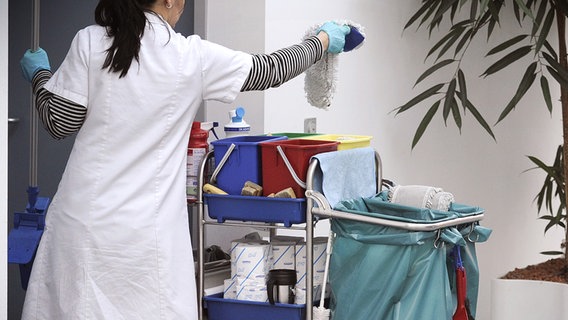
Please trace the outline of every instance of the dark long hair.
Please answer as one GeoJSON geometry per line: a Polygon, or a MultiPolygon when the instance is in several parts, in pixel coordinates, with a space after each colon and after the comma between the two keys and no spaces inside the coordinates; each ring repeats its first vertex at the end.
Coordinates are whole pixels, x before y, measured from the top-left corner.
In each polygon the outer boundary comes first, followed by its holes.
{"type": "Polygon", "coordinates": [[[112,45],[107,50],[107,55],[102,68],[109,68],[109,72],[115,72],[120,73],[120,78],[124,77],[127,73],[134,59],[139,63],[140,40],[143,35],[146,22],[146,18],[144,13],[147,8],[157,0],[100,0],[95,10],[95,20],[97,24],[106,28],[107,35],[113,38],[112,45]]]}

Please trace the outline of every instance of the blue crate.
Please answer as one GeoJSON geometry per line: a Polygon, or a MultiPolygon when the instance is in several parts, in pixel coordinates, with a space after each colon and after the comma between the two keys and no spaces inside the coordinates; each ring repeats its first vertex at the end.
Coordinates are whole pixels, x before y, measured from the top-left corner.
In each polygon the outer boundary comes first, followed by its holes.
{"type": "Polygon", "coordinates": [[[224,299],[221,293],[216,294],[204,297],[205,307],[207,310],[209,320],[248,320],[252,319],[289,320],[300,320],[305,319],[306,313],[306,309],[305,304],[283,304],[277,303],[273,305],[263,302],[246,301],[240,300],[224,299]]]}
{"type": "Polygon", "coordinates": [[[222,195],[211,194],[204,194],[205,203],[208,207],[208,215],[220,223],[226,220],[251,221],[273,223],[283,223],[287,228],[294,224],[305,223],[306,219],[306,198],[281,198],[254,196],[222,195]]]}
{"type": "Polygon", "coordinates": [[[232,144],[236,145],[234,149],[218,174],[216,184],[219,188],[232,195],[240,195],[245,182],[250,181],[261,184],[262,180],[261,153],[259,143],[268,141],[287,140],[286,136],[256,136],[241,136],[217,140],[212,142],[214,153],[215,163],[215,167],[219,166],[221,160],[232,144]]]}

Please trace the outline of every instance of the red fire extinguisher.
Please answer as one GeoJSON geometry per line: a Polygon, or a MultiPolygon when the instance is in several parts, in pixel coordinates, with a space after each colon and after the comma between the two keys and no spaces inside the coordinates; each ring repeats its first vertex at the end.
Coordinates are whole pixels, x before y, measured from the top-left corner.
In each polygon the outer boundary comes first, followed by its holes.
{"type": "Polygon", "coordinates": [[[202,129],[201,122],[195,121],[192,125],[187,152],[187,180],[186,184],[187,202],[195,202],[197,199],[198,181],[200,165],[208,151],[208,130],[202,129]]]}

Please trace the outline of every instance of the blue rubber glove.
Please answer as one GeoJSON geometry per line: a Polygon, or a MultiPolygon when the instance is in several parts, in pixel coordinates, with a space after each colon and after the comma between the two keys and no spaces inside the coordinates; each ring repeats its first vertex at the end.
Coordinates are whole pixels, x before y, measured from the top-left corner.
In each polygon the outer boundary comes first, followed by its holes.
{"type": "Polygon", "coordinates": [[[332,53],[339,53],[343,52],[345,44],[345,36],[350,33],[351,30],[349,26],[345,25],[340,25],[334,22],[325,22],[318,30],[318,34],[321,31],[326,32],[329,38],[329,44],[327,52],[332,53]]]}
{"type": "Polygon", "coordinates": [[[46,52],[43,49],[39,48],[35,51],[27,50],[20,61],[20,64],[24,78],[31,83],[34,76],[39,70],[51,70],[49,60],[46,52]]]}

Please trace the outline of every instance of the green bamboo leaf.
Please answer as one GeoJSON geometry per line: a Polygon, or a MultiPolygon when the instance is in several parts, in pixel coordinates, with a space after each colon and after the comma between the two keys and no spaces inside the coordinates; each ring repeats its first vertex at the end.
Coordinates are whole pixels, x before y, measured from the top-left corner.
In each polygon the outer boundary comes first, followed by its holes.
{"type": "Polygon", "coordinates": [[[537,62],[533,62],[526,70],[524,75],[514,96],[502,112],[497,122],[498,123],[506,117],[515,107],[520,100],[528,90],[530,88],[536,77],[536,73],[535,73],[537,66],[537,62]]]}
{"type": "Polygon", "coordinates": [[[544,42],[544,46],[548,51],[548,53],[555,59],[553,60],[558,60],[558,54],[557,56],[556,52],[552,46],[551,46],[549,42],[545,40],[544,42]]]}
{"type": "Polygon", "coordinates": [[[450,20],[453,21],[454,21],[455,15],[458,10],[459,5],[460,1],[461,0],[456,0],[452,5],[451,9],[450,20]]]}
{"type": "Polygon", "coordinates": [[[544,42],[548,36],[555,17],[555,12],[554,8],[551,8],[548,13],[540,32],[534,51],[539,52],[543,46],[544,42]]]}
{"type": "Polygon", "coordinates": [[[517,3],[515,2],[513,2],[513,9],[515,17],[519,24],[520,26],[521,24],[521,20],[520,9],[517,3]]]}
{"type": "Polygon", "coordinates": [[[488,0],[481,0],[481,6],[479,8],[479,12],[485,12],[487,8],[490,1],[488,0]]]}
{"type": "Polygon", "coordinates": [[[452,25],[453,26],[449,29],[451,30],[459,28],[464,28],[468,26],[473,24],[475,21],[476,20],[466,19],[452,25]]]}
{"type": "Polygon", "coordinates": [[[456,124],[461,134],[462,123],[462,120],[459,108],[456,100],[454,96],[452,96],[451,99],[451,104],[450,106],[453,117],[456,124]]]}
{"type": "Polygon", "coordinates": [[[554,175],[554,173],[552,169],[542,161],[539,159],[533,156],[528,156],[529,159],[540,169],[545,171],[549,176],[554,175]]]}
{"type": "Polygon", "coordinates": [[[451,59],[447,59],[437,63],[425,71],[417,80],[414,85],[415,86],[420,82],[439,69],[452,63],[456,61],[457,60],[451,59]]]}
{"type": "Polygon", "coordinates": [[[436,59],[437,60],[441,58],[453,45],[461,35],[461,34],[464,30],[464,28],[454,30],[456,31],[452,38],[449,39],[446,43],[440,50],[436,59]]]}
{"type": "Polygon", "coordinates": [[[435,28],[439,28],[440,25],[442,21],[444,15],[447,11],[447,7],[446,9],[444,9],[451,0],[438,0],[439,5],[436,11],[436,14],[432,18],[429,24],[429,35],[431,36],[432,32],[435,28]]]}
{"type": "Polygon", "coordinates": [[[456,46],[454,53],[454,56],[456,56],[462,49],[468,41],[469,40],[471,39],[471,35],[473,31],[473,29],[469,29],[469,30],[465,32],[461,39],[456,46]]]}
{"type": "MultiPolygon", "coordinates": [[[[487,40],[488,42],[494,30],[497,23],[497,21],[492,19],[489,22],[488,30],[487,35],[487,40]]],[[[490,16],[489,14],[488,16],[490,16]]]]}
{"type": "Polygon", "coordinates": [[[497,139],[496,138],[490,126],[481,114],[469,100],[466,100],[466,103],[464,107],[471,112],[474,117],[478,122],[495,141],[497,139]]]}
{"type": "Polygon", "coordinates": [[[458,68],[458,83],[460,91],[458,93],[461,103],[465,110],[465,107],[467,103],[467,89],[465,76],[462,70],[458,68]]]}
{"type": "Polygon", "coordinates": [[[523,46],[513,51],[490,66],[482,75],[487,76],[496,72],[504,68],[528,54],[532,50],[531,46],[523,46]]]}
{"type": "Polygon", "coordinates": [[[427,58],[440,48],[443,45],[448,42],[452,43],[456,41],[455,40],[456,34],[459,38],[459,33],[460,35],[463,30],[463,26],[462,28],[457,28],[449,32],[436,43],[430,50],[427,54],[426,57],[427,58]]]}
{"type": "Polygon", "coordinates": [[[491,19],[497,21],[497,23],[500,23],[499,19],[500,19],[499,15],[503,4],[503,1],[490,1],[488,4],[488,10],[491,14],[491,19]]]}
{"type": "Polygon", "coordinates": [[[425,2],[408,21],[404,27],[404,29],[406,29],[416,22],[417,19],[425,13],[427,9],[428,9],[434,4],[435,0],[429,0],[425,2]]]}
{"type": "Polygon", "coordinates": [[[514,45],[527,38],[527,35],[519,35],[500,44],[491,49],[485,56],[489,56],[502,51],[514,45]]]}
{"type": "Polygon", "coordinates": [[[560,75],[556,70],[549,66],[546,66],[546,67],[548,71],[563,88],[568,89],[568,79],[565,78],[560,75]]]}
{"type": "Polygon", "coordinates": [[[562,255],[566,252],[560,251],[542,251],[544,252],[540,252],[540,254],[545,255],[555,256],[560,255],[562,255]]]}
{"type": "Polygon", "coordinates": [[[544,75],[540,77],[541,88],[545,102],[550,113],[552,113],[552,108],[553,108],[550,90],[549,88],[549,84],[547,79],[544,75]]]}
{"type": "Polygon", "coordinates": [[[538,212],[540,212],[544,201],[547,188],[547,184],[545,182],[541,188],[541,189],[535,198],[537,201],[537,208],[538,212]]]}
{"type": "Polygon", "coordinates": [[[444,14],[446,14],[448,10],[450,10],[452,6],[454,3],[460,1],[458,0],[441,0],[441,4],[438,10],[432,20],[433,21],[441,21],[444,14]]]}
{"type": "Polygon", "coordinates": [[[541,25],[543,20],[543,18],[546,12],[547,4],[548,6],[548,1],[541,1],[540,5],[538,9],[534,24],[531,33],[531,37],[535,36],[538,29],[541,25]]]}
{"type": "Polygon", "coordinates": [[[521,9],[525,14],[533,20],[534,20],[533,11],[528,8],[527,7],[523,1],[524,0],[514,0],[515,2],[521,9]]]}
{"type": "MultiPolygon", "coordinates": [[[[429,18],[433,15],[440,3],[439,0],[436,0],[434,4],[429,8],[427,12],[423,17],[418,27],[422,26],[429,18]]],[[[432,23],[433,22],[429,23],[432,24],[432,23]]]]}
{"type": "Polygon", "coordinates": [[[412,149],[414,148],[421,138],[432,119],[435,114],[437,111],[440,104],[439,100],[432,105],[422,120],[418,127],[416,132],[415,133],[412,144],[412,149]]]}
{"type": "Polygon", "coordinates": [[[442,84],[438,84],[431,87],[415,97],[405,104],[397,109],[398,110],[396,114],[399,114],[406,111],[417,104],[426,99],[438,93],[438,89],[439,90],[444,86],[443,82],[442,84]]]}
{"type": "Polygon", "coordinates": [[[455,78],[450,81],[450,82],[448,86],[448,90],[446,92],[444,104],[443,109],[443,114],[444,122],[446,122],[448,117],[451,110],[452,102],[452,100],[454,97],[456,85],[457,83],[455,78]]]}
{"type": "Polygon", "coordinates": [[[470,19],[473,20],[477,18],[478,6],[478,1],[469,1],[471,2],[470,11],[470,19]]]}
{"type": "Polygon", "coordinates": [[[452,37],[452,33],[449,33],[445,35],[429,50],[429,51],[426,56],[425,60],[432,54],[436,51],[447,41],[452,37]]]}
{"type": "Polygon", "coordinates": [[[556,70],[556,71],[563,79],[567,79],[568,81],[568,70],[567,70],[555,59],[550,55],[543,51],[542,55],[552,68],[556,70]]]}

